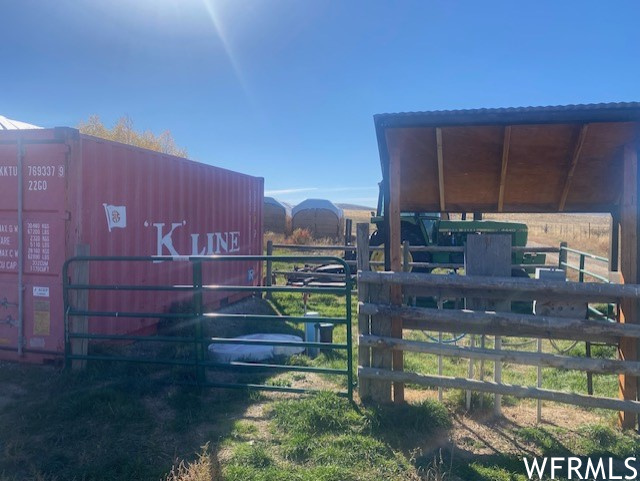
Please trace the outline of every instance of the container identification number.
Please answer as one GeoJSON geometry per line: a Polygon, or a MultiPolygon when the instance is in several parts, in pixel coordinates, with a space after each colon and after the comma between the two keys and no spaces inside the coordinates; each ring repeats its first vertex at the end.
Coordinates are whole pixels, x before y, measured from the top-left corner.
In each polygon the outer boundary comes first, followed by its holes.
{"type": "Polygon", "coordinates": [[[54,177],[57,173],[58,177],[64,177],[64,166],[44,165],[38,165],[34,166],[28,165],[28,175],[35,177],[54,177]]]}

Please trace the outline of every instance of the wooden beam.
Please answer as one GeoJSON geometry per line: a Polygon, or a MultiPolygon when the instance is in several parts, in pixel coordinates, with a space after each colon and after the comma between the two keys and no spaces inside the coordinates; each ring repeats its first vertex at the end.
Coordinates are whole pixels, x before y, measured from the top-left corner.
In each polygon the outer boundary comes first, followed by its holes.
{"type": "MultiPolygon", "coordinates": [[[[638,195],[640,191],[637,152],[635,145],[626,145],[623,152],[623,165],[622,196],[620,206],[620,269],[622,282],[626,284],[637,284],[640,279],[638,262],[640,254],[638,231],[640,227],[639,219],[640,213],[638,195]]],[[[637,299],[627,299],[620,302],[620,323],[638,325],[640,310],[637,299]]],[[[637,399],[638,384],[637,377],[623,374],[619,376],[619,394],[621,398],[633,401],[637,399]]],[[[625,337],[620,339],[619,350],[619,358],[626,361],[638,361],[638,344],[637,339],[625,337]]],[[[619,416],[619,421],[622,427],[632,429],[636,427],[636,414],[630,411],[622,411],[619,416]]]]}
{"type": "Polygon", "coordinates": [[[561,212],[564,210],[568,194],[577,164],[584,144],[588,129],[588,124],[585,124],[581,127],[579,135],[574,147],[569,170],[567,176],[557,211],[561,212]]]}
{"type": "Polygon", "coordinates": [[[490,298],[508,298],[512,300],[554,299],[560,300],[569,298],[587,301],[591,303],[602,302],[616,302],[620,299],[640,300],[640,286],[597,282],[591,283],[568,282],[538,279],[482,276],[462,276],[415,273],[369,272],[358,272],[358,284],[366,283],[371,284],[385,285],[396,284],[405,287],[414,287],[424,290],[424,295],[438,295],[443,292],[456,292],[461,296],[485,297],[490,298]]]}
{"type": "Polygon", "coordinates": [[[401,317],[405,322],[405,329],[412,329],[475,334],[498,335],[518,337],[539,337],[556,339],[611,342],[621,337],[640,339],[640,325],[613,323],[577,318],[567,318],[500,312],[409,307],[395,307],[384,304],[361,303],[358,311],[368,315],[401,317]]]}
{"type": "MultiPolygon", "coordinates": [[[[390,160],[389,173],[390,193],[390,267],[393,272],[402,272],[402,254],[400,208],[401,176],[401,167],[399,157],[393,156],[390,160]]],[[[389,298],[391,305],[400,306],[402,303],[402,290],[401,286],[390,286],[389,298]]],[[[397,317],[391,317],[391,336],[401,339],[402,337],[403,322],[401,318],[397,317]]],[[[404,402],[404,384],[400,383],[394,383],[393,388],[393,398],[395,403],[400,403],[404,402]]],[[[403,352],[392,352],[392,365],[394,371],[403,371],[403,352]]]]}
{"type": "Polygon", "coordinates": [[[481,392],[497,393],[522,398],[531,398],[582,406],[587,407],[629,411],[635,413],[640,413],[640,406],[639,402],[600,397],[529,387],[505,384],[498,384],[494,382],[452,377],[423,375],[409,372],[395,372],[386,370],[362,367],[357,370],[359,379],[365,378],[373,380],[384,380],[455,389],[463,389],[481,392]]]}
{"type": "Polygon", "coordinates": [[[438,174],[439,190],[440,208],[441,212],[445,212],[446,205],[445,204],[444,179],[443,164],[442,134],[441,128],[436,128],[437,157],[438,163],[438,174]]]}
{"type": "Polygon", "coordinates": [[[616,206],[611,212],[610,229],[609,261],[609,271],[614,272],[619,271],[619,257],[620,249],[619,251],[620,244],[619,240],[620,228],[620,217],[619,210],[616,206]]]}
{"type": "MultiPolygon", "coordinates": [[[[359,336],[358,346],[383,348],[451,357],[458,357],[492,361],[498,361],[522,365],[551,367],[561,369],[587,371],[600,374],[615,374],[619,373],[636,374],[640,371],[640,362],[635,362],[606,359],[566,356],[539,352],[500,350],[472,347],[462,347],[432,342],[401,340],[388,337],[372,336],[359,336]]],[[[369,365],[359,364],[364,368],[369,365]]]]}
{"type": "Polygon", "coordinates": [[[511,135],[511,126],[506,126],[504,130],[503,150],[502,157],[502,165],[499,190],[498,208],[498,212],[503,212],[504,202],[504,195],[506,179],[508,162],[510,141],[511,135]]]}
{"type": "MultiPolygon", "coordinates": [[[[357,236],[356,238],[358,250],[357,251],[357,271],[367,271],[370,269],[369,262],[369,223],[358,223],[356,227],[357,236]]],[[[358,365],[366,367],[371,366],[371,348],[358,344],[358,365]]],[[[369,315],[358,313],[358,331],[360,336],[366,336],[371,332],[370,323],[370,319],[369,315]]],[[[368,381],[363,379],[358,382],[359,395],[361,399],[368,399],[371,395],[370,389],[368,381]]],[[[359,302],[369,302],[369,286],[363,285],[358,287],[358,298],[359,302]]]]}
{"type": "Polygon", "coordinates": [[[398,272],[402,272],[401,247],[402,249],[401,238],[400,203],[401,181],[401,171],[400,160],[397,156],[393,156],[390,160],[389,171],[389,181],[390,185],[389,200],[389,210],[390,248],[390,267],[391,271],[398,272]]]}

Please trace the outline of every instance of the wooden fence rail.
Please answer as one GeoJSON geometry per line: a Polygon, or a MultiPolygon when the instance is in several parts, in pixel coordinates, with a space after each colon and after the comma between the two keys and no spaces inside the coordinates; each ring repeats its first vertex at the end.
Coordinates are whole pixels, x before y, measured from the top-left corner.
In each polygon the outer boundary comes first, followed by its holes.
{"type": "Polygon", "coordinates": [[[411,273],[383,272],[363,271],[358,273],[359,282],[368,284],[409,286],[419,288],[427,295],[444,295],[453,292],[463,297],[471,294],[475,297],[490,298],[502,298],[506,295],[512,300],[553,299],[561,300],[571,297],[578,297],[589,302],[616,302],[622,298],[635,299],[640,298],[640,286],[627,284],[584,283],[551,281],[538,279],[516,278],[503,278],[479,276],[448,276],[411,273]]]}
{"type": "Polygon", "coordinates": [[[640,373],[640,362],[567,356],[537,352],[487,349],[472,347],[463,347],[433,342],[415,341],[387,337],[368,335],[360,335],[359,342],[362,346],[374,348],[398,350],[406,352],[416,352],[451,357],[458,357],[490,361],[495,361],[532,366],[539,366],[585,371],[602,374],[619,373],[634,375],[640,373]]]}
{"type": "Polygon", "coordinates": [[[432,387],[436,387],[460,389],[504,395],[510,395],[516,397],[537,399],[595,408],[609,409],[636,413],[640,413],[640,402],[610,398],[596,397],[581,394],[550,390],[534,387],[529,387],[495,383],[491,381],[482,381],[471,379],[418,374],[410,372],[401,372],[369,367],[361,367],[358,371],[358,376],[369,381],[376,381],[406,383],[412,383],[432,387]]]}
{"type": "Polygon", "coordinates": [[[446,332],[521,337],[538,337],[563,340],[594,341],[612,343],[617,343],[617,339],[623,337],[640,338],[640,325],[636,325],[588,320],[501,312],[426,308],[404,306],[400,307],[385,304],[359,303],[359,312],[371,316],[395,317],[404,320],[403,329],[429,330],[446,332]]]}

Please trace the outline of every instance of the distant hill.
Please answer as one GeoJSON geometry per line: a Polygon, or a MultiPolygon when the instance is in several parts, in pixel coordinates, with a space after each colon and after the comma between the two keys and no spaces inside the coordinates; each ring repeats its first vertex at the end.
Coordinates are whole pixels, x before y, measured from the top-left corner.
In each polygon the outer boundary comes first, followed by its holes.
{"type": "Polygon", "coordinates": [[[337,203],[336,206],[344,210],[355,210],[372,211],[376,211],[375,207],[362,206],[360,205],[344,203],[337,203]]]}

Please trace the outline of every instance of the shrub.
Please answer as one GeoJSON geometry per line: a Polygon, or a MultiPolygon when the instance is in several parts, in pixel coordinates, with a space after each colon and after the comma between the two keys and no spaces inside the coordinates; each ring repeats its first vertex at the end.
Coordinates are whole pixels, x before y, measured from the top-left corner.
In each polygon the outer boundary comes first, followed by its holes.
{"type": "Polygon", "coordinates": [[[293,232],[290,238],[291,243],[297,245],[306,245],[311,243],[313,237],[309,229],[296,228],[293,232]]]}

